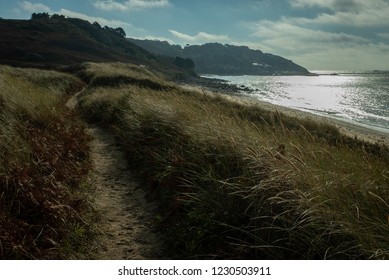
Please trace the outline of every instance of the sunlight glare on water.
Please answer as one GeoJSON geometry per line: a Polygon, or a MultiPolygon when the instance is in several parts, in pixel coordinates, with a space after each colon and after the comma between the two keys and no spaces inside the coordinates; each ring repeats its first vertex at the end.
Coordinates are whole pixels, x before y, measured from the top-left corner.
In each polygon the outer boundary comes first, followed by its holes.
{"type": "Polygon", "coordinates": [[[252,90],[248,92],[242,90],[241,95],[246,94],[271,103],[336,118],[341,119],[389,132],[389,73],[353,73],[349,74],[341,73],[337,75],[303,76],[212,76],[215,78],[221,78],[239,86],[246,86],[252,90]]]}
{"type": "Polygon", "coordinates": [[[310,79],[306,79],[306,77],[292,76],[293,77],[284,76],[274,77],[274,81],[279,84],[278,88],[283,88],[285,99],[280,99],[278,93],[273,91],[269,98],[270,100],[275,101],[280,105],[297,108],[310,110],[312,109],[330,114],[340,113],[344,110],[345,101],[347,98],[347,93],[342,86],[350,82],[351,83],[354,77],[342,77],[342,79],[336,79],[332,76],[324,76],[310,77],[310,79]]]}

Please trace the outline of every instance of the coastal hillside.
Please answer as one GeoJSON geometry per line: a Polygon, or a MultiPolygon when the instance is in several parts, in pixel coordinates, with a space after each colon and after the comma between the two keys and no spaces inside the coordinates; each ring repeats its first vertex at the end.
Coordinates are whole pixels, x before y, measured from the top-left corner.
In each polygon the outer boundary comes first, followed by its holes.
{"type": "Polygon", "coordinates": [[[388,148],[384,145],[368,143],[342,135],[336,127],[324,122],[284,115],[282,111],[274,110],[254,104],[231,101],[219,94],[183,87],[167,82],[134,66],[111,64],[86,64],[79,76],[89,76],[90,85],[78,98],[77,110],[88,122],[106,129],[115,136],[128,161],[128,171],[135,176],[144,190],[148,193],[148,199],[158,204],[155,214],[158,231],[165,240],[165,257],[176,259],[388,259],[388,213],[389,157],[388,148]]]}
{"type": "Polygon", "coordinates": [[[92,23],[78,18],[69,18],[59,15],[33,14],[30,20],[0,19],[0,35],[2,39],[0,43],[1,50],[0,57],[0,63],[16,66],[47,68],[55,68],[88,62],[123,62],[146,66],[165,73],[168,78],[182,78],[190,76],[196,76],[195,72],[202,74],[237,75],[309,75],[308,70],[284,58],[242,46],[223,45],[218,43],[207,44],[200,46],[188,46],[184,48],[164,42],[144,40],[127,39],[132,34],[126,34],[122,28],[114,28],[103,26],[96,22],[92,23]]]}
{"type": "Polygon", "coordinates": [[[167,56],[192,58],[195,63],[195,68],[198,73],[203,74],[232,75],[308,75],[309,71],[305,68],[285,58],[258,50],[254,50],[244,46],[225,45],[218,43],[210,43],[202,45],[197,45],[187,46],[183,48],[178,45],[171,45],[167,42],[163,42],[155,40],[146,40],[128,39],[133,43],[153,53],[167,56]]]}
{"type": "Polygon", "coordinates": [[[70,73],[0,66],[0,146],[3,156],[0,162],[0,259],[109,258],[230,259],[389,259],[388,235],[389,169],[388,147],[345,136],[327,122],[285,115],[281,111],[235,101],[216,93],[181,86],[165,80],[163,76],[137,65],[121,63],[87,63],[68,69],[70,73]],[[65,105],[73,93],[70,109],[65,105]]]}
{"type": "Polygon", "coordinates": [[[121,28],[113,28],[106,26],[101,26],[96,22],[92,23],[78,18],[66,18],[60,15],[48,15],[46,12],[41,14],[33,14],[30,20],[0,19],[0,46],[1,50],[0,55],[0,63],[16,66],[23,66],[45,68],[55,68],[82,63],[87,61],[96,62],[114,62],[118,61],[147,66],[161,71],[172,77],[178,76],[182,76],[184,72],[191,69],[183,69],[175,64],[173,58],[160,57],[147,51],[140,47],[126,40],[126,32],[121,28]]]}

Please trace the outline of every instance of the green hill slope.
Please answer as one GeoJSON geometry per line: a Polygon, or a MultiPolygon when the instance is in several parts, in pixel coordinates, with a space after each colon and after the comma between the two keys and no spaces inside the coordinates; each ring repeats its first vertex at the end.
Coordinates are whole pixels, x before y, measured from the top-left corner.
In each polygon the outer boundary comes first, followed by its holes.
{"type": "Polygon", "coordinates": [[[167,73],[173,76],[182,74],[183,69],[174,64],[173,58],[163,58],[153,54],[132,43],[125,39],[126,34],[122,28],[101,27],[98,23],[91,23],[87,21],[75,18],[66,18],[62,16],[56,15],[51,16],[43,14],[33,15],[32,20],[10,20],[0,19],[0,34],[1,38],[0,45],[1,50],[0,55],[0,63],[16,66],[21,66],[54,68],[60,66],[76,64],[87,62],[117,62],[117,61],[142,65],[167,73]]]}

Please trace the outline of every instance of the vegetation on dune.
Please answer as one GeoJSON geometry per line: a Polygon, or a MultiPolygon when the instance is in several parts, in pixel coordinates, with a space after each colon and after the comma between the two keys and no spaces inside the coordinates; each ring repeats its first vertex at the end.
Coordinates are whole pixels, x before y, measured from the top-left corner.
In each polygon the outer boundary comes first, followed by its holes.
{"type": "Polygon", "coordinates": [[[387,240],[389,232],[389,150],[386,146],[371,144],[343,136],[337,129],[327,124],[288,117],[280,113],[232,102],[219,95],[187,90],[165,80],[165,75],[146,68],[122,63],[85,63],[79,66],[64,69],[75,75],[41,70],[0,67],[0,250],[0,259],[69,258],[86,251],[92,232],[85,219],[90,211],[85,199],[87,187],[85,180],[90,167],[88,156],[88,141],[82,122],[64,106],[69,94],[80,90],[87,84],[86,88],[79,97],[78,110],[87,121],[99,123],[113,132],[126,153],[132,170],[148,191],[149,198],[160,201],[158,217],[160,229],[169,245],[167,255],[173,258],[226,259],[389,259],[389,247],[387,240]]]}
{"type": "Polygon", "coordinates": [[[5,66],[0,66],[0,198],[0,259],[38,259],[67,258],[76,251],[82,251],[82,244],[88,236],[88,228],[82,217],[87,208],[84,196],[86,175],[89,169],[88,150],[88,137],[84,134],[84,124],[64,106],[69,94],[81,89],[84,83],[70,75],[49,71],[13,68],[5,66]]]}
{"type": "MultiPolygon", "coordinates": [[[[80,98],[79,111],[90,121],[97,122],[111,129],[127,153],[129,162],[140,179],[149,190],[151,198],[160,199],[160,228],[164,232],[171,249],[169,253],[172,258],[241,258],[296,259],[389,259],[389,249],[387,238],[389,231],[389,168],[388,147],[370,144],[343,136],[334,128],[326,124],[298,120],[280,114],[230,102],[219,96],[213,96],[172,87],[156,90],[145,85],[109,82],[105,86],[89,87],[80,98]]],[[[107,71],[110,82],[116,78],[120,81],[123,73],[117,76],[107,71]]],[[[89,72],[98,72],[100,66],[89,64],[89,72]]],[[[160,83],[151,74],[147,79],[160,83]]]]}
{"type": "Polygon", "coordinates": [[[141,67],[126,63],[96,63],[88,62],[76,66],[64,68],[64,71],[72,73],[81,79],[91,87],[111,87],[120,86],[124,84],[133,84],[142,87],[152,88],[158,90],[169,89],[175,87],[175,85],[166,81],[167,76],[160,72],[151,70],[142,66],[141,67]]]}

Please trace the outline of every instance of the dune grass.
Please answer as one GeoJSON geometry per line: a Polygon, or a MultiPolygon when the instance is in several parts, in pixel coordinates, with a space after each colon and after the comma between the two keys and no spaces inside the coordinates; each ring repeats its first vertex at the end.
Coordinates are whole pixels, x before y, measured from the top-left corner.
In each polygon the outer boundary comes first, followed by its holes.
{"type": "MultiPolygon", "coordinates": [[[[100,123],[113,131],[127,154],[132,168],[149,191],[150,197],[160,201],[160,227],[170,246],[169,254],[173,258],[333,259],[389,259],[389,219],[389,155],[387,147],[365,143],[341,135],[337,129],[327,124],[287,117],[278,112],[268,111],[231,102],[219,96],[203,94],[174,87],[160,90],[132,84],[119,82],[114,86],[110,83],[103,87],[91,87],[80,97],[79,109],[87,120],[100,123]]],[[[88,71],[95,71],[92,64],[88,71]]],[[[116,77],[109,74],[110,81],[116,77]]]]}
{"type": "Polygon", "coordinates": [[[134,84],[143,87],[159,90],[170,89],[175,85],[166,81],[167,75],[152,69],[146,66],[138,66],[131,64],[118,62],[116,63],[99,63],[87,62],[82,64],[65,68],[64,71],[66,71],[76,75],[85,82],[89,84],[89,87],[112,87],[119,86],[123,84],[134,84]]]}
{"type": "MultiPolygon", "coordinates": [[[[83,85],[81,81],[70,75],[50,71],[14,68],[0,65],[0,232],[0,259],[35,259],[68,258],[72,252],[76,252],[82,241],[78,233],[78,229],[86,226],[81,217],[86,205],[82,188],[89,168],[88,151],[88,138],[84,132],[84,125],[75,115],[66,108],[65,103],[71,93],[81,89],[83,85]]],[[[86,236],[87,229],[85,227],[84,232],[86,236]]]]}

